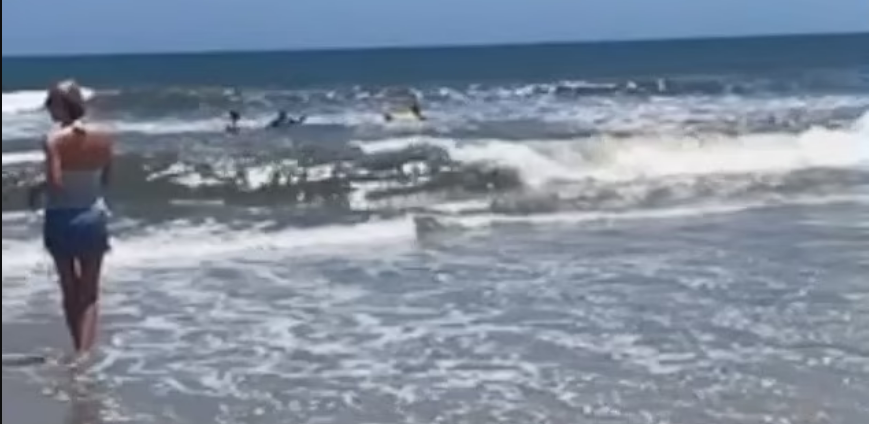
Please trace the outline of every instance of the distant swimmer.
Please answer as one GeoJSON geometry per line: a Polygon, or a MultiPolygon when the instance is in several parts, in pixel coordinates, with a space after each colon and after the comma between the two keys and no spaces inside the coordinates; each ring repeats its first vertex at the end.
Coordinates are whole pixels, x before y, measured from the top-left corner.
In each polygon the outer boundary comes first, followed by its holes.
{"type": "Polygon", "coordinates": [[[288,113],[282,110],[277,114],[279,115],[266,126],[271,129],[275,129],[295,125],[299,125],[303,124],[306,120],[308,116],[302,115],[296,118],[290,117],[288,113]]]}
{"type": "Polygon", "coordinates": [[[403,115],[408,114],[418,121],[424,121],[427,119],[421,111],[421,107],[418,101],[414,99],[411,104],[407,107],[407,111],[403,113],[397,113],[387,112],[383,114],[383,117],[386,122],[391,122],[400,118],[398,117],[403,115]]]}
{"type": "Polygon", "coordinates": [[[240,132],[240,128],[239,123],[241,116],[239,112],[234,110],[228,112],[229,121],[225,128],[225,132],[232,134],[236,134],[240,132]]]}
{"type": "Polygon", "coordinates": [[[421,109],[421,108],[418,102],[414,101],[414,102],[409,108],[409,112],[419,120],[422,121],[426,120],[426,117],[422,114],[421,109]]]}
{"type": "Polygon", "coordinates": [[[45,106],[52,120],[57,126],[48,135],[44,143],[45,161],[45,211],[43,227],[43,242],[54,261],[62,292],[62,303],[67,327],[78,355],[88,353],[94,346],[97,334],[98,304],[103,258],[110,248],[108,224],[108,212],[104,202],[105,189],[109,183],[113,152],[113,140],[110,134],[82,123],[86,113],[85,101],[80,87],[74,81],[65,81],[55,85],[48,91],[45,106]]]}

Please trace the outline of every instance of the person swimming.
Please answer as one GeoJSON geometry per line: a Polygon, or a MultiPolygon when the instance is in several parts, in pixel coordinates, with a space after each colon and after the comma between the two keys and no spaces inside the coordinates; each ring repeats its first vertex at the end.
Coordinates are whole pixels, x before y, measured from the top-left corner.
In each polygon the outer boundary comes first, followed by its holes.
{"type": "Polygon", "coordinates": [[[292,118],[285,110],[281,110],[276,118],[269,122],[266,128],[275,129],[280,128],[288,126],[297,125],[303,124],[306,120],[308,116],[301,115],[297,118],[292,118]]]}
{"type": "Polygon", "coordinates": [[[62,291],[62,304],[67,326],[77,355],[82,355],[92,351],[97,335],[98,303],[103,260],[110,247],[108,224],[108,211],[104,203],[105,190],[109,183],[114,153],[114,139],[109,133],[81,123],[87,112],[81,88],[72,79],[55,84],[49,89],[44,105],[56,126],[48,135],[44,143],[45,165],[45,182],[41,184],[45,203],[43,234],[44,246],[53,258],[62,291]]]}
{"type": "Polygon", "coordinates": [[[228,113],[229,122],[227,124],[225,128],[225,132],[232,134],[236,134],[240,132],[239,122],[241,118],[241,114],[237,111],[231,109],[228,113]]]}
{"type": "MultiPolygon", "coordinates": [[[[406,113],[410,114],[415,120],[420,121],[424,121],[427,119],[421,111],[421,107],[417,99],[414,98],[411,103],[406,109],[406,113]]],[[[391,112],[387,112],[383,114],[383,119],[387,122],[391,122],[395,120],[399,115],[395,113],[391,112]]]]}

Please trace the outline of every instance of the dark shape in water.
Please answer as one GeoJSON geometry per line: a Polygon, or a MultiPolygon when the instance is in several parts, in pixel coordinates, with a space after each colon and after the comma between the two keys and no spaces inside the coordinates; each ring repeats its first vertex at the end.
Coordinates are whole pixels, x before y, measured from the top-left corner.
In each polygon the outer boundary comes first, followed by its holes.
{"type": "Polygon", "coordinates": [[[272,129],[276,129],[288,127],[296,125],[300,125],[304,123],[307,119],[307,115],[301,115],[297,118],[290,117],[288,112],[282,110],[278,114],[278,116],[268,123],[267,128],[272,129]]]}
{"type": "Polygon", "coordinates": [[[25,367],[45,364],[48,360],[45,356],[36,354],[14,354],[4,353],[2,361],[3,367],[25,367]]]}

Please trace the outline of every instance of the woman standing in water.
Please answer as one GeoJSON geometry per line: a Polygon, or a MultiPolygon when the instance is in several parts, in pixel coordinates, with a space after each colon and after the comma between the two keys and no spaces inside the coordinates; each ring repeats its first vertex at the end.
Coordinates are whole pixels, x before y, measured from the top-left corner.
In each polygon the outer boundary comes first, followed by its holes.
{"type": "Polygon", "coordinates": [[[113,141],[107,133],[86,126],[81,122],[87,111],[81,88],[74,81],[63,81],[49,89],[45,106],[53,122],[57,125],[48,135],[44,145],[45,159],[46,198],[44,228],[44,245],[53,258],[59,277],[62,294],[64,315],[77,355],[88,353],[95,343],[97,329],[99,289],[103,258],[109,249],[108,212],[104,203],[104,190],[108,183],[113,154],[113,141]]]}

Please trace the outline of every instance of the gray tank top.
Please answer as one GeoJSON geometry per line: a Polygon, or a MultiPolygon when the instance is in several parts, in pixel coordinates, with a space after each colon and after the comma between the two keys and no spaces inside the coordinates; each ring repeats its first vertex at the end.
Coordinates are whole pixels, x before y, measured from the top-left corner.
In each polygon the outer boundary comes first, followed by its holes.
{"type": "Polygon", "coordinates": [[[97,170],[77,170],[73,171],[65,170],[61,172],[62,186],[59,190],[47,190],[46,197],[46,209],[67,209],[88,208],[103,205],[104,190],[102,180],[102,169],[97,170]]]}

